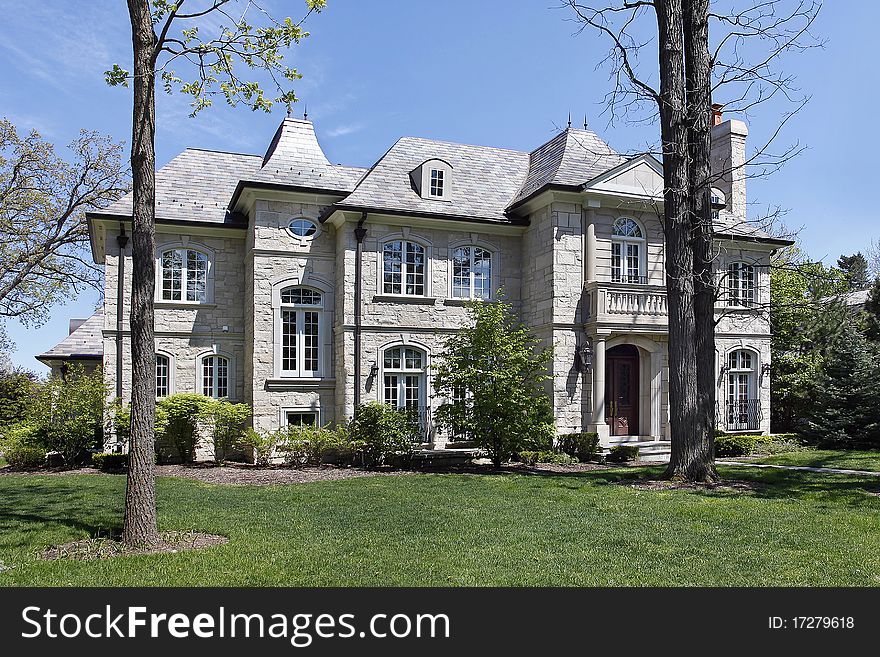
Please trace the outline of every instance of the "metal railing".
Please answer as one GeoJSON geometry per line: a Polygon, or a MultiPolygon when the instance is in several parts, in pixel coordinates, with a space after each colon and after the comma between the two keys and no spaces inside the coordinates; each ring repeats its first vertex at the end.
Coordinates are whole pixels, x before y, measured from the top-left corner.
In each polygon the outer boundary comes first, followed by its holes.
{"type": "Polygon", "coordinates": [[[413,431],[412,438],[413,442],[421,443],[430,442],[431,418],[430,408],[425,406],[417,407],[401,407],[400,410],[407,414],[413,426],[413,431]]]}
{"type": "Polygon", "coordinates": [[[647,284],[648,280],[648,276],[638,275],[634,275],[612,272],[611,278],[612,282],[619,283],[642,284],[647,284]]]}
{"type": "Polygon", "coordinates": [[[728,400],[724,402],[724,414],[719,423],[726,431],[736,431],[759,430],[762,418],[759,399],[750,399],[746,400],[728,400]]]}

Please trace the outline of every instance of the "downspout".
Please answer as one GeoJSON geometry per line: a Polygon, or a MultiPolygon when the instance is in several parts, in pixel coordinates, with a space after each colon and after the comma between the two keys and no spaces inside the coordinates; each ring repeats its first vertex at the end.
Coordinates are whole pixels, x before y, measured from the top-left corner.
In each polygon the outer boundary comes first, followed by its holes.
{"type": "Polygon", "coordinates": [[[354,320],[355,324],[354,333],[354,404],[355,410],[360,405],[361,395],[361,309],[362,287],[362,253],[363,241],[367,233],[367,229],[363,227],[367,217],[367,213],[363,212],[354,231],[356,243],[354,306],[354,320]]]}
{"type": "Polygon", "coordinates": [[[125,273],[125,251],[129,238],[125,231],[124,224],[120,223],[120,233],[117,237],[117,243],[119,247],[119,258],[117,286],[116,329],[116,396],[121,400],[123,392],[123,339],[122,335],[124,328],[124,295],[125,273]]]}

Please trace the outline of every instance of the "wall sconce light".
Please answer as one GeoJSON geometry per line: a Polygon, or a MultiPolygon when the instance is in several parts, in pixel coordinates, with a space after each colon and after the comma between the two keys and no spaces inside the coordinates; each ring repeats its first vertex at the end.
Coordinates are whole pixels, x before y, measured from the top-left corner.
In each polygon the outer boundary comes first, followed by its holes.
{"type": "Polygon", "coordinates": [[[377,363],[373,362],[370,369],[369,376],[372,378],[376,377],[378,374],[379,369],[377,363]]]}
{"type": "Polygon", "coordinates": [[[575,348],[575,369],[579,372],[587,372],[591,370],[592,366],[593,346],[590,340],[575,348]]]}
{"type": "Polygon", "coordinates": [[[767,375],[770,373],[771,369],[771,364],[767,362],[763,363],[761,368],[762,374],[767,375]]]}
{"type": "Polygon", "coordinates": [[[729,364],[725,363],[721,365],[720,371],[721,375],[722,375],[726,374],[729,369],[730,369],[729,364]]]}

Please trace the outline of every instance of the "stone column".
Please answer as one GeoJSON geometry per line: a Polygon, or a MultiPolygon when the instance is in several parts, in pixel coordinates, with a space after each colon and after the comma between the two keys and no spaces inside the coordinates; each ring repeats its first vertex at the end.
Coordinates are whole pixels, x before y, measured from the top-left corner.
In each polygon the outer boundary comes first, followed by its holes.
{"type": "Polygon", "coordinates": [[[596,280],[596,250],[595,227],[595,210],[589,209],[584,211],[585,229],[585,270],[584,272],[585,282],[590,282],[596,280]]]}
{"type": "Polygon", "coordinates": [[[593,341],[593,356],[592,373],[593,413],[591,430],[597,432],[601,440],[607,438],[609,433],[605,418],[605,351],[606,341],[605,336],[596,336],[593,341]]]}

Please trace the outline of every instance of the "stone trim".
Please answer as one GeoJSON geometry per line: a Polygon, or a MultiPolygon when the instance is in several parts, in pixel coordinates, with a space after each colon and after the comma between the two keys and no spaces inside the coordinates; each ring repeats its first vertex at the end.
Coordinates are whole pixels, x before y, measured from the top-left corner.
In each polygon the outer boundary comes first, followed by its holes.
{"type": "Polygon", "coordinates": [[[336,378],[324,378],[320,379],[316,378],[272,378],[265,380],[264,388],[268,391],[282,391],[312,389],[334,389],[336,384],[336,378]]]}
{"type": "Polygon", "coordinates": [[[410,295],[402,295],[379,294],[372,296],[372,303],[398,303],[424,305],[435,305],[439,298],[435,297],[426,297],[410,295]]]}

